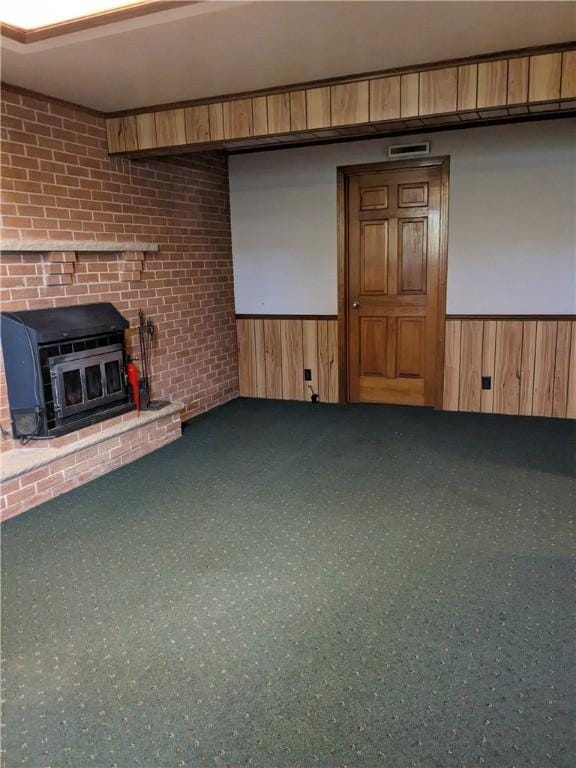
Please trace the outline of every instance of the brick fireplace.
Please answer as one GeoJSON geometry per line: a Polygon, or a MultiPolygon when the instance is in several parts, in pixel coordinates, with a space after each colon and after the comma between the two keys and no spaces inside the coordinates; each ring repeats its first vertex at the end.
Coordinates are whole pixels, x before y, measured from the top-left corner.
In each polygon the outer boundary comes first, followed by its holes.
{"type": "Polygon", "coordinates": [[[134,410],[128,378],[124,331],[129,325],[110,302],[4,313],[0,317],[0,327],[13,437],[23,443],[28,441],[46,439],[76,431],[97,422],[134,410]]]}
{"type": "Polygon", "coordinates": [[[126,413],[68,434],[23,447],[13,439],[4,372],[0,369],[0,445],[4,482],[1,504],[4,518],[18,513],[175,439],[180,433],[181,418],[186,419],[232,399],[238,395],[227,163],[225,156],[214,152],[180,161],[130,160],[109,157],[106,150],[106,133],[103,119],[95,113],[7,87],[3,89],[2,139],[3,143],[2,248],[0,282],[1,310],[11,312],[110,302],[130,325],[125,333],[126,351],[138,357],[137,331],[139,309],[154,320],[157,336],[152,356],[152,397],[168,400],[173,404],[164,412],[126,413]]]}

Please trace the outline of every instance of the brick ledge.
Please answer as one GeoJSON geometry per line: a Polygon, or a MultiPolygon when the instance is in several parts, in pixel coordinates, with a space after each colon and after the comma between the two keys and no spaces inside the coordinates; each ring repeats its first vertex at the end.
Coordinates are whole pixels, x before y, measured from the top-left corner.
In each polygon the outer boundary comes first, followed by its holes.
{"type": "Polygon", "coordinates": [[[58,240],[30,238],[31,239],[3,239],[0,243],[0,250],[4,252],[22,253],[27,252],[45,253],[69,251],[78,252],[92,252],[97,253],[112,252],[116,253],[125,252],[157,252],[159,248],[158,244],[141,242],[124,242],[89,240],[58,240]]]}
{"type": "Polygon", "coordinates": [[[159,411],[142,411],[139,416],[126,420],[69,444],[55,448],[25,449],[27,450],[14,449],[3,453],[0,458],[0,480],[4,482],[18,477],[55,461],[93,446],[176,413],[180,413],[184,409],[184,404],[180,402],[173,402],[159,411]]]}

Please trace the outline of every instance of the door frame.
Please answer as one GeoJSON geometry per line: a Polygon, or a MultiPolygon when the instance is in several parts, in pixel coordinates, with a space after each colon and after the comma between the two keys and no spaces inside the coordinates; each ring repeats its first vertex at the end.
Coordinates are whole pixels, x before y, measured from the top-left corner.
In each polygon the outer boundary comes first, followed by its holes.
{"type": "Polygon", "coordinates": [[[416,169],[424,167],[439,167],[441,171],[440,230],[438,289],[438,306],[441,313],[437,349],[440,360],[436,370],[436,380],[434,384],[434,409],[443,409],[443,395],[446,301],[448,249],[448,215],[450,156],[438,156],[356,165],[337,167],[337,262],[338,284],[338,344],[339,366],[339,403],[348,403],[348,243],[347,220],[348,182],[351,177],[373,172],[416,169]]]}

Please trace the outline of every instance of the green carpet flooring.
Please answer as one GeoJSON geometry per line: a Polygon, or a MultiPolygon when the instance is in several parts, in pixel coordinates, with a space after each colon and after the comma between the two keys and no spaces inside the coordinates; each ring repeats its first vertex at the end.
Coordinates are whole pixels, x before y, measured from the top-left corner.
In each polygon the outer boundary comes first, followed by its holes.
{"type": "Polygon", "coordinates": [[[574,508],[574,424],[556,420],[441,413],[426,410],[372,406],[340,406],[237,400],[187,424],[182,440],[12,520],[2,526],[4,700],[4,766],[60,767],[337,768],[572,768],[576,765],[573,639],[575,635],[571,518],[574,508]]]}

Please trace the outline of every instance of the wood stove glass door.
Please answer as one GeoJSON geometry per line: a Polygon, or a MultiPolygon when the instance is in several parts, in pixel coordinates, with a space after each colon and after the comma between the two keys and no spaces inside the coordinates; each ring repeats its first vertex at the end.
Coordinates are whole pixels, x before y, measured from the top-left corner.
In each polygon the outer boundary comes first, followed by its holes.
{"type": "Polygon", "coordinates": [[[98,408],[104,405],[125,397],[123,353],[122,349],[113,349],[109,347],[104,351],[95,354],[93,350],[50,359],[52,386],[57,419],[60,421],[81,412],[98,408]]]}

